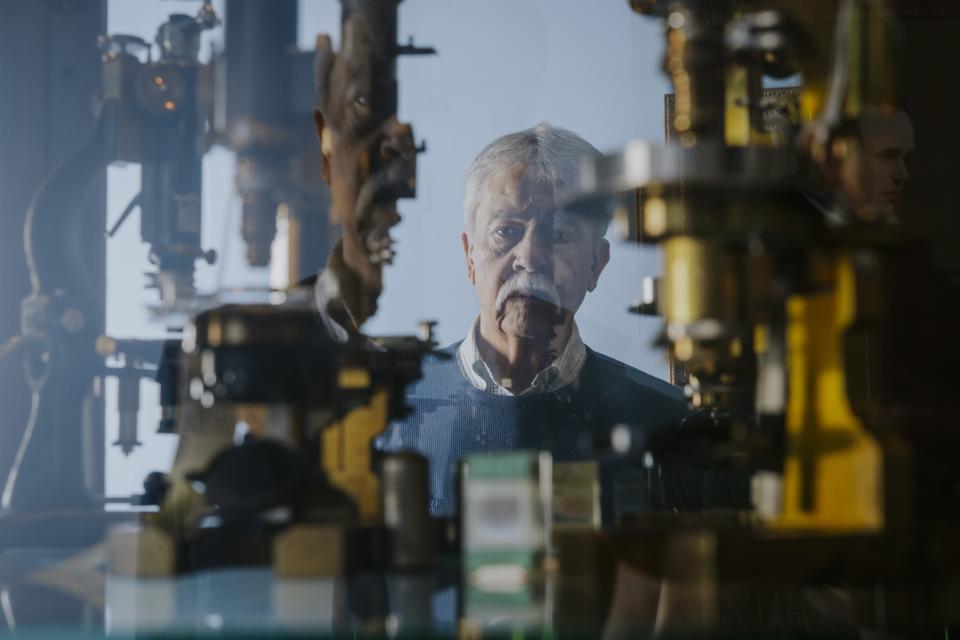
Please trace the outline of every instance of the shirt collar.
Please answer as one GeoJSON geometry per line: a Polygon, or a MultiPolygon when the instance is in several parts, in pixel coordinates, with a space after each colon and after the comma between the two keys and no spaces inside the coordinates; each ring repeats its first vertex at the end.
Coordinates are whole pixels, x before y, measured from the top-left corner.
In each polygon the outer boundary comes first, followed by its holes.
{"type": "Polygon", "coordinates": [[[536,374],[530,387],[519,394],[514,394],[498,382],[480,355],[477,343],[477,334],[479,330],[479,315],[473,322],[467,335],[458,348],[458,360],[461,372],[472,386],[483,391],[502,396],[524,395],[554,391],[574,381],[579,373],[586,359],[586,349],[579,334],[576,323],[572,322],[570,335],[563,348],[553,362],[536,374]]]}

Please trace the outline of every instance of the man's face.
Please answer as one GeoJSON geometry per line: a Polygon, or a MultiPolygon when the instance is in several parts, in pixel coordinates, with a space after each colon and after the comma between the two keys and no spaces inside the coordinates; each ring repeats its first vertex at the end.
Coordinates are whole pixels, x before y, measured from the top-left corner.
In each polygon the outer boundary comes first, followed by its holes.
{"type": "Polygon", "coordinates": [[[519,166],[489,177],[483,186],[472,230],[462,236],[469,277],[478,292],[483,323],[514,337],[544,340],[552,340],[556,325],[564,323],[577,311],[587,292],[595,289],[600,274],[609,259],[609,243],[604,239],[596,237],[597,230],[584,219],[556,209],[554,189],[531,176],[525,167],[519,166]]]}
{"type": "Polygon", "coordinates": [[[908,116],[901,111],[891,116],[877,116],[866,119],[862,128],[862,149],[860,150],[856,183],[849,191],[853,207],[857,214],[866,219],[892,221],[896,219],[897,206],[903,189],[910,177],[905,163],[906,157],[914,148],[913,128],[908,116]]]}

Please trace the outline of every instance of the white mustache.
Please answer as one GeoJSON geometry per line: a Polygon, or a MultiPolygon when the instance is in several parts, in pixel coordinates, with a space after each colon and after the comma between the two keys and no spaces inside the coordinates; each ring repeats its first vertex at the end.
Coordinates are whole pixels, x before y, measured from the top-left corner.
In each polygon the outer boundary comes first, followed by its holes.
{"type": "Polygon", "coordinates": [[[554,283],[539,273],[520,272],[502,284],[496,299],[496,309],[498,313],[502,311],[507,300],[512,296],[519,295],[541,299],[559,308],[561,303],[559,293],[554,283]]]}

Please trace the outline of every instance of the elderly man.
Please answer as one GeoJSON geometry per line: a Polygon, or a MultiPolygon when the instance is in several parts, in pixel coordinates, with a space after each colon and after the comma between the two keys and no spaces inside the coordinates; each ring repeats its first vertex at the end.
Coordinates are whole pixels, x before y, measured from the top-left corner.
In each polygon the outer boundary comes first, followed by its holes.
{"type": "MultiPolygon", "coordinates": [[[[475,287],[481,310],[463,340],[437,352],[425,361],[423,378],[410,390],[409,401],[415,411],[408,420],[393,425],[379,442],[382,450],[413,449],[425,455],[431,463],[431,512],[439,516],[455,512],[455,468],[461,457],[472,453],[524,449],[549,450],[557,460],[582,459],[584,441],[620,423],[650,429],[678,423],[686,414],[686,406],[677,388],[592,350],[582,343],[574,317],[588,292],[594,290],[609,259],[610,245],[604,237],[607,222],[580,217],[557,208],[557,192],[575,180],[581,158],[599,152],[573,132],[542,123],[536,127],[501,137],[482,150],[467,171],[464,208],[465,226],[462,238],[468,278],[475,287]]],[[[601,471],[604,518],[609,520],[618,511],[647,508],[648,492],[632,492],[647,471],[623,468],[616,474],[605,468],[601,471]]]]}
{"type": "Polygon", "coordinates": [[[861,118],[859,125],[861,149],[840,166],[841,184],[850,201],[851,208],[861,219],[894,222],[899,221],[897,208],[904,189],[910,177],[906,163],[907,156],[914,151],[914,135],[912,122],[904,110],[900,110],[890,114],[868,114],[861,118]]]}

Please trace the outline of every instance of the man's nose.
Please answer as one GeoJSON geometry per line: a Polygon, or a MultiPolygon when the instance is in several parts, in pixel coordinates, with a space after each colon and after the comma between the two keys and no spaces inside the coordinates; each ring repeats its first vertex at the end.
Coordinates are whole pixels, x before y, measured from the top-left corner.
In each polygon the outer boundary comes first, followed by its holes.
{"type": "Polygon", "coordinates": [[[901,185],[910,179],[910,175],[904,158],[901,157],[896,160],[893,171],[893,179],[896,184],[901,185]]]}
{"type": "Polygon", "coordinates": [[[552,238],[541,230],[531,229],[526,232],[521,240],[514,248],[514,269],[518,271],[537,272],[544,272],[548,267],[552,258],[552,238]]]}

